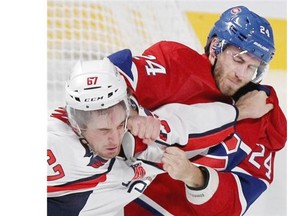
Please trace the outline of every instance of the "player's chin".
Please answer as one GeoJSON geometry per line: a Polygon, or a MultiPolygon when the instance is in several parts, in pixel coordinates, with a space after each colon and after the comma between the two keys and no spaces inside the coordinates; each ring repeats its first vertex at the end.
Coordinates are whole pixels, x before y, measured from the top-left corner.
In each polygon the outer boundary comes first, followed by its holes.
{"type": "Polygon", "coordinates": [[[228,82],[224,83],[221,85],[220,86],[220,90],[223,95],[228,96],[233,96],[239,88],[239,86],[236,86],[236,85],[232,83],[226,83],[228,82]]]}

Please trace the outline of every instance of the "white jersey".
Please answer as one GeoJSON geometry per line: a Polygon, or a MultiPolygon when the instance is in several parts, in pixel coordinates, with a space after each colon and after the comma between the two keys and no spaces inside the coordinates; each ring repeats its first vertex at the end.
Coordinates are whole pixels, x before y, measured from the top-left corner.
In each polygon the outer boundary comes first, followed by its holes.
{"type": "MultiPolygon", "coordinates": [[[[164,172],[161,167],[160,160],[165,146],[177,143],[182,146],[191,141],[200,142],[200,144],[190,151],[192,156],[199,153],[214,143],[218,139],[223,139],[233,132],[235,120],[237,116],[237,111],[233,106],[219,103],[212,104],[188,105],[173,104],[164,106],[154,112],[161,121],[161,135],[155,144],[147,146],[142,143],[140,139],[136,139],[128,132],[125,134],[122,145],[124,150],[125,156],[120,156],[107,160],[93,154],[85,143],[81,142],[78,137],[69,126],[65,110],[60,108],[54,111],[49,118],[48,123],[48,165],[47,170],[48,174],[47,179],[48,188],[47,192],[48,200],[48,215],[120,215],[124,206],[141,195],[154,178],[155,176],[164,172]],[[208,137],[211,138],[211,144],[204,144],[208,137]],[[138,159],[133,158],[136,154],[138,159]],[[208,117],[208,121],[203,120],[208,117]],[[218,138],[213,138],[213,134],[218,138]],[[202,141],[200,137],[204,137],[202,141]]],[[[140,115],[154,115],[146,110],[140,109],[140,115]]]]}

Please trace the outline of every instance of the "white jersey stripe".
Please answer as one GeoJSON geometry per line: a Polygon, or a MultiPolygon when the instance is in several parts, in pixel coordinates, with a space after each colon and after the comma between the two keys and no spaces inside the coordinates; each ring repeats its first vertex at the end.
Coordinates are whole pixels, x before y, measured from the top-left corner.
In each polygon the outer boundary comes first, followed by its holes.
{"type": "Polygon", "coordinates": [[[162,214],[166,216],[174,216],[165,209],[151,199],[144,194],[143,194],[137,199],[139,199],[144,202],[144,203],[148,205],[155,210],[162,214]]]}

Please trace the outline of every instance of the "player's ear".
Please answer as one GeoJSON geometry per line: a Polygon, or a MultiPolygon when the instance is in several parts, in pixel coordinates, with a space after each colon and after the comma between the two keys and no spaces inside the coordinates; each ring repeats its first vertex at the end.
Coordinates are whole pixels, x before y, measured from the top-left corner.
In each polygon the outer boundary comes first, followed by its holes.
{"type": "Polygon", "coordinates": [[[217,47],[219,43],[219,41],[215,36],[211,41],[209,49],[209,59],[212,65],[214,65],[215,60],[217,57],[217,56],[216,52],[215,47],[217,47]]]}

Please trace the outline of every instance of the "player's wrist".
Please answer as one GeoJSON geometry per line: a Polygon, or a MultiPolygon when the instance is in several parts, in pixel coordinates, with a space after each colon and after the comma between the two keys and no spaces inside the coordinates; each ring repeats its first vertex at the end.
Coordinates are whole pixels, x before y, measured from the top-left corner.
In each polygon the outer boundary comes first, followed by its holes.
{"type": "Polygon", "coordinates": [[[193,204],[200,205],[208,201],[213,197],[217,190],[219,186],[219,177],[218,173],[215,169],[208,167],[205,167],[201,168],[203,172],[208,172],[205,185],[201,188],[189,188],[186,184],[185,186],[186,196],[189,202],[190,202],[193,204]]]}
{"type": "Polygon", "coordinates": [[[237,111],[237,121],[243,120],[243,119],[247,118],[248,115],[246,106],[244,105],[246,104],[242,104],[238,105],[236,103],[235,107],[237,111]]]}
{"type": "Polygon", "coordinates": [[[186,185],[189,189],[194,190],[202,190],[206,188],[209,182],[209,176],[210,178],[209,171],[207,170],[208,169],[202,166],[199,166],[198,168],[200,172],[201,178],[200,176],[201,180],[196,183],[195,182],[192,184],[187,182],[186,185]]]}

